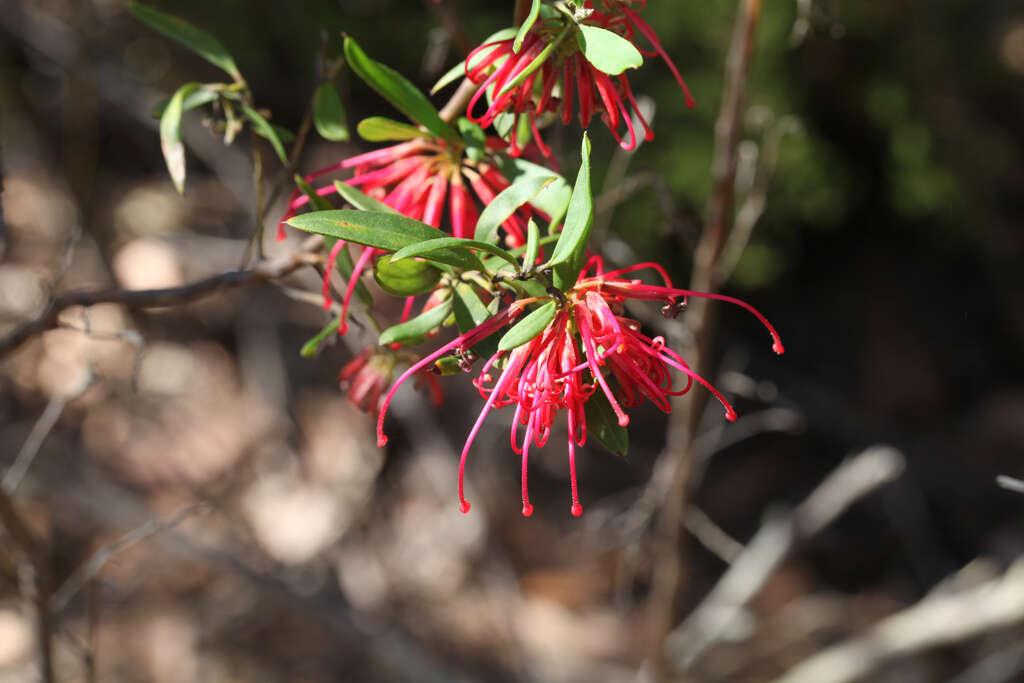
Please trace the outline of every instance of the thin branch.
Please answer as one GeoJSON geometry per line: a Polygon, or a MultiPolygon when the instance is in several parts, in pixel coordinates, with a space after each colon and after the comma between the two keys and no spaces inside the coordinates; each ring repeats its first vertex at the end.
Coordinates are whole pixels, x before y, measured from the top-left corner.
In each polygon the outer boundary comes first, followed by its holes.
{"type": "Polygon", "coordinates": [[[28,471],[46,439],[61,416],[67,404],[81,396],[96,380],[95,374],[91,371],[87,371],[76,386],[64,395],[54,396],[49,402],[34,426],[11,466],[5,474],[2,481],[2,486],[5,492],[9,494],[14,493],[28,471]]]}
{"type": "Polygon", "coordinates": [[[468,79],[464,78],[449,100],[442,108],[439,112],[441,119],[449,123],[455,120],[458,116],[462,114],[469,101],[479,86],[468,79]]]}
{"type": "MultiPolygon", "coordinates": [[[[756,32],[761,12],[761,0],[740,0],[727,62],[722,101],[716,125],[716,138],[712,169],[714,185],[708,208],[706,223],[694,255],[694,265],[690,288],[699,291],[714,291],[718,285],[718,265],[732,225],[741,123],[756,32]]],[[[652,673],[656,679],[663,679],[662,642],[674,623],[677,600],[685,580],[680,540],[685,512],[689,506],[689,489],[694,457],[694,441],[706,400],[704,393],[688,396],[673,415],[670,424],[666,448],[661,457],[675,460],[676,464],[657,529],[656,562],[648,613],[654,631],[652,673]]],[[[704,299],[694,299],[685,320],[695,336],[685,355],[699,374],[708,376],[710,368],[710,351],[714,328],[713,310],[704,299]]]]}
{"type": "Polygon", "coordinates": [[[268,259],[257,264],[251,269],[221,273],[183,286],[159,289],[141,290],[110,289],[95,291],[74,291],[59,296],[52,300],[41,314],[32,320],[25,323],[0,340],[0,359],[12,352],[34,336],[57,326],[60,312],[79,305],[87,307],[103,303],[116,303],[131,309],[145,309],[180,305],[206,297],[219,292],[249,286],[284,277],[305,265],[313,263],[317,258],[316,253],[324,243],[322,237],[315,235],[306,239],[297,251],[282,257],[268,259]]]}
{"type": "Polygon", "coordinates": [[[192,515],[205,511],[209,506],[205,503],[198,503],[187,506],[165,520],[151,520],[146,522],[99,549],[65,581],[53,595],[50,601],[50,609],[55,614],[59,614],[79,591],[96,577],[110,560],[123,551],[157,534],[174,528],[192,515]]]}
{"type": "Polygon", "coordinates": [[[722,639],[747,605],[797,544],[818,534],[858,500],[901,475],[905,463],[902,454],[889,446],[875,446],[849,459],[832,472],[790,516],[776,515],[769,518],[701,603],[680,626],[673,631],[666,641],[666,650],[677,671],[685,671],[707,650],[722,639]]]}

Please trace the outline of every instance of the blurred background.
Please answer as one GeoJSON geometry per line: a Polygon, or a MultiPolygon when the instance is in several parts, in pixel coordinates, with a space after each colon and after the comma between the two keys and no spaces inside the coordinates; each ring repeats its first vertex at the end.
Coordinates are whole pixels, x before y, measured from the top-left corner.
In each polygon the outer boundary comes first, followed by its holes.
{"type": "MultiPolygon", "coordinates": [[[[1024,1],[894,0],[873,3],[781,0],[766,3],[759,28],[740,155],[738,223],[754,230],[725,290],[758,306],[781,331],[788,353],[777,358],[761,326],[738,308],[719,306],[715,384],[735,400],[742,419],[728,426],[711,403],[699,436],[680,596],[672,681],[1024,681],[1023,496],[996,486],[996,475],[1024,476],[1024,125],[1024,1]],[[821,482],[845,460],[867,452],[868,478],[892,479],[847,502],[821,482]],[[757,569],[739,598],[711,592],[740,557],[757,569]]],[[[508,414],[493,414],[477,442],[467,477],[473,513],[459,515],[455,487],[459,450],[481,403],[467,376],[445,379],[445,406],[437,410],[412,389],[401,391],[388,423],[389,447],[377,449],[371,421],[338,391],[336,374],[370,336],[357,331],[308,360],[298,350],[327,320],[315,297],[318,275],[308,268],[286,282],[224,293],[184,306],[133,313],[111,303],[64,312],[59,325],[0,359],[0,470],[52,573],[56,668],[59,681],[560,681],[642,681],[655,630],[647,617],[655,559],[655,513],[663,485],[667,418],[649,405],[633,411],[630,454],[620,459],[590,444],[579,461],[584,517],[572,518],[562,435],[532,459],[533,518],[520,517],[518,459],[507,447],[508,414]]],[[[0,89],[3,189],[0,336],[39,313],[53,293],[80,288],[175,286],[237,267],[256,220],[249,135],[227,148],[194,111],[184,117],[189,177],[181,198],[166,175],[152,108],[184,82],[221,80],[217,69],[134,20],[119,0],[0,0],[0,89]]],[[[653,105],[656,142],[624,155],[600,124],[593,127],[598,248],[615,264],[656,258],[685,283],[709,194],[714,128],[736,2],[654,2],[643,12],[688,80],[698,105],[690,111],[664,63],[652,58],[630,81],[653,105]]],[[[296,131],[309,101],[324,33],[329,56],[340,53],[340,31],[426,89],[470,47],[511,21],[511,3],[305,0],[301,2],[154,0],[151,4],[203,27],[224,42],[275,124],[296,131]]],[[[38,681],[32,605],[10,535],[0,541],[0,681],[38,681]]],[[[339,78],[351,124],[368,115],[395,115],[381,99],[344,70],[339,78]]],[[[312,139],[299,166],[306,172],[371,147],[312,139]]],[[[665,322],[654,309],[643,321],[673,339],[686,338],[686,316],[665,322]]],[[[571,174],[579,129],[549,136],[571,174]]],[[[267,248],[276,254],[299,243],[295,236],[267,248]]],[[[264,146],[267,169],[280,169],[264,146]]]]}

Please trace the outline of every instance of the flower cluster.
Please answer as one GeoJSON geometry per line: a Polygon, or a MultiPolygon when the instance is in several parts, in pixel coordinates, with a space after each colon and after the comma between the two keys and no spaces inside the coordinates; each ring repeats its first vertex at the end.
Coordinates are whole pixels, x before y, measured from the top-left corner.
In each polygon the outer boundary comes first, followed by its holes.
{"type": "MultiPolygon", "coordinates": [[[[624,303],[629,300],[663,301],[671,311],[682,297],[701,297],[734,303],[750,311],[771,333],[775,353],[785,352],[778,333],[762,314],[745,302],[727,296],[674,288],[663,269],[652,262],[603,273],[602,259],[593,257],[571,290],[557,295],[558,309],[540,334],[509,352],[499,351],[486,360],[474,384],[486,401],[464,445],[460,461],[458,485],[461,511],[467,512],[471,506],[464,496],[464,473],[466,460],[476,435],[490,410],[515,405],[510,446],[522,459],[522,515],[532,515],[527,484],[530,446],[543,447],[549,438],[555,418],[565,411],[568,425],[568,448],[573,516],[582,514],[576,477],[575,450],[587,442],[586,404],[598,391],[610,405],[621,427],[630,422],[623,408],[639,405],[646,399],[665,412],[671,412],[670,397],[686,393],[697,380],[723,404],[728,421],[736,420],[736,412],[725,398],[675,352],[667,348],[662,337],[649,338],[640,331],[640,324],[624,315],[624,303]],[[666,281],[661,287],[622,277],[642,269],[653,269],[666,281]],[[677,389],[672,370],[687,378],[685,384],[677,389]],[[524,430],[521,442],[518,435],[520,425],[524,430]]],[[[451,341],[409,368],[389,390],[378,418],[378,445],[388,443],[383,427],[387,406],[403,381],[451,352],[463,357],[474,344],[508,324],[536,299],[519,299],[486,322],[451,341]]]]}
{"type": "MultiPolygon", "coordinates": [[[[638,139],[633,117],[642,125],[645,141],[653,140],[653,132],[641,113],[625,72],[595,65],[585,54],[578,41],[567,39],[572,30],[573,19],[563,16],[556,16],[548,20],[539,20],[530,28],[517,51],[515,39],[509,38],[486,43],[475,49],[465,60],[465,77],[480,86],[468,104],[467,117],[485,127],[493,124],[499,115],[511,113],[510,154],[518,155],[517,134],[520,118],[525,115],[528,119],[535,143],[547,157],[551,151],[542,141],[537,118],[548,111],[557,114],[566,125],[571,121],[577,99],[579,121],[585,129],[594,115],[598,114],[622,147],[627,150],[635,149],[638,139]],[[489,103],[484,112],[475,116],[473,112],[485,95],[489,103]],[[619,133],[624,125],[627,138],[619,133]]],[[[687,106],[694,107],[694,101],[680,73],[661,45],[655,32],[631,7],[631,0],[603,0],[597,3],[588,0],[578,21],[581,27],[595,27],[619,36],[641,53],[660,56],[664,59],[684,92],[687,106]],[[645,51],[636,41],[638,31],[654,49],[645,51]]],[[[636,10],[642,10],[647,0],[641,0],[636,10]]]]}

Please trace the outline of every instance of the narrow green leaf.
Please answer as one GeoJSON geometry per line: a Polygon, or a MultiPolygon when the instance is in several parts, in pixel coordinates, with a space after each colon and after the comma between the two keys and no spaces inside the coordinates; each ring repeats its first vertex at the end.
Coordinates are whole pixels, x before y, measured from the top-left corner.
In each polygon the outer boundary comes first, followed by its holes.
{"type": "Polygon", "coordinates": [[[334,208],[331,204],[325,197],[318,195],[312,186],[308,184],[302,176],[296,174],[293,179],[299,189],[309,200],[310,206],[317,210],[330,210],[334,208]]]}
{"type": "MultiPolygon", "coordinates": [[[[537,194],[529,202],[536,208],[551,216],[554,224],[558,223],[564,215],[571,195],[572,189],[562,176],[556,175],[556,180],[537,194]]],[[[500,170],[513,184],[523,177],[528,176],[538,176],[549,177],[554,174],[550,169],[522,159],[513,159],[499,155],[496,159],[500,170]]]]}
{"type": "Polygon", "coordinates": [[[517,54],[519,53],[523,41],[537,19],[540,11],[541,4],[541,0],[532,0],[531,6],[528,15],[519,29],[516,35],[513,45],[513,52],[517,54]]]}
{"type": "Polygon", "coordinates": [[[343,199],[357,208],[366,211],[373,211],[396,214],[399,213],[391,207],[364,193],[359,189],[349,185],[339,180],[335,180],[334,185],[338,193],[343,199]]]}
{"type": "Polygon", "coordinates": [[[460,374],[462,370],[460,359],[454,356],[443,356],[436,360],[433,367],[435,371],[442,376],[448,376],[460,374]]]}
{"type": "Polygon", "coordinates": [[[253,132],[268,140],[282,163],[287,164],[288,160],[283,144],[279,138],[277,133],[268,121],[256,111],[249,106],[243,103],[241,106],[244,114],[251,121],[253,128],[253,132]]]}
{"type": "MultiPolygon", "coordinates": [[[[216,100],[219,96],[217,92],[201,85],[200,87],[185,97],[182,106],[182,111],[188,111],[204,105],[216,100]]],[[[153,107],[152,116],[157,119],[161,119],[171,100],[170,96],[160,101],[153,107]]]]}
{"type": "Polygon", "coordinates": [[[182,85],[172,96],[160,120],[160,131],[161,147],[166,164],[173,183],[179,194],[183,194],[186,174],[185,151],[180,132],[183,109],[183,105],[185,98],[199,87],[198,83],[193,82],[182,85]]]}
{"type": "Polygon", "coordinates": [[[540,242],[539,230],[534,220],[530,218],[527,227],[527,242],[525,251],[523,255],[523,262],[522,273],[529,273],[533,271],[536,265],[537,257],[539,252],[540,242]]]}
{"type": "Polygon", "coordinates": [[[178,42],[229,74],[238,82],[244,81],[233,59],[224,47],[213,36],[181,19],[164,13],[133,0],[128,3],[128,8],[133,15],[147,25],[168,37],[178,42]]]}
{"type": "Polygon", "coordinates": [[[376,260],[374,267],[374,277],[379,286],[387,292],[396,296],[416,296],[431,291],[438,283],[442,274],[440,270],[426,261],[414,260],[405,260],[393,262],[385,256],[376,260]]]}
{"type": "Polygon", "coordinates": [[[388,345],[394,343],[405,343],[425,337],[428,333],[441,325],[451,312],[452,308],[452,301],[448,300],[408,321],[391,327],[381,333],[378,343],[382,345],[388,345]]]}
{"type": "MultiPolygon", "coordinates": [[[[461,60],[441,77],[434,85],[429,93],[434,94],[449,84],[464,76],[467,70],[467,66],[463,60],[461,60]]],[[[481,45],[507,40],[516,36],[516,28],[509,27],[496,32],[484,40],[481,45]]],[[[468,70],[472,70],[484,60],[489,53],[487,50],[480,50],[469,59],[468,70]]]]}
{"type": "Polygon", "coordinates": [[[628,69],[639,68],[643,62],[642,54],[630,41],[609,30],[590,25],[580,24],[577,39],[580,48],[587,61],[595,68],[604,73],[611,75],[617,75],[628,69]]]}
{"type": "Polygon", "coordinates": [[[541,334],[550,321],[555,317],[557,309],[556,302],[550,301],[529,314],[513,326],[499,341],[498,350],[505,351],[511,350],[532,340],[541,334]]]}
{"type": "Polygon", "coordinates": [[[592,202],[589,161],[590,145],[588,135],[584,133],[582,144],[581,164],[570,201],[563,230],[552,255],[545,267],[556,267],[554,286],[563,290],[573,287],[581,267],[593,221],[593,200],[592,202]]]}
{"type": "MultiPolygon", "coordinates": [[[[447,237],[443,232],[426,224],[395,213],[353,210],[334,210],[306,213],[288,219],[288,224],[298,229],[392,252],[398,251],[404,247],[428,240],[447,237]]],[[[469,270],[485,270],[479,258],[467,250],[448,248],[431,252],[430,260],[469,270]]]]}
{"type": "Polygon", "coordinates": [[[441,119],[437,111],[426,96],[410,82],[394,70],[370,58],[352,38],[345,36],[344,51],[347,62],[354,72],[383,97],[412,120],[422,125],[435,136],[456,144],[461,142],[459,135],[452,127],[441,119]]]}
{"type": "Polygon", "coordinates": [[[295,140],[296,136],[292,131],[282,126],[271,123],[272,128],[281,142],[287,144],[295,140]]]}
{"type": "Polygon", "coordinates": [[[331,82],[323,82],[315,91],[313,101],[313,121],[317,131],[324,139],[332,141],[345,141],[349,139],[349,131],[347,127],[345,111],[337,88],[331,82]]]}
{"type": "Polygon", "coordinates": [[[474,236],[477,241],[490,241],[495,240],[499,227],[514,214],[519,207],[529,202],[543,190],[557,180],[557,176],[550,173],[546,176],[538,175],[525,176],[514,181],[511,185],[500,192],[482,211],[478,220],[474,236]]]}
{"type": "Polygon", "coordinates": [[[414,126],[396,121],[385,117],[376,116],[364,119],[358,123],[357,130],[360,136],[366,140],[376,142],[413,139],[420,137],[428,137],[427,133],[414,126]]]}
{"type": "Polygon", "coordinates": [[[584,405],[588,436],[596,437],[601,444],[614,455],[624,456],[628,453],[629,437],[627,428],[619,425],[618,418],[603,391],[598,390],[591,395],[584,405]]]}
{"type": "Polygon", "coordinates": [[[571,24],[567,24],[553,41],[546,46],[530,63],[527,67],[514,78],[503,86],[497,97],[504,95],[526,81],[537,69],[541,67],[566,36],[571,28],[571,24]]]}
{"type": "Polygon", "coordinates": [[[319,350],[320,345],[330,336],[337,333],[340,325],[340,316],[334,318],[313,337],[306,342],[300,349],[300,356],[304,358],[310,358],[316,356],[319,350]]]}
{"type": "MultiPolygon", "coordinates": [[[[464,282],[457,284],[453,292],[453,310],[456,324],[461,333],[466,333],[491,318],[493,314],[482,302],[471,284],[464,282]]],[[[480,358],[489,358],[497,352],[497,348],[500,337],[497,332],[474,344],[472,349],[480,358]]]]}
{"type": "Polygon", "coordinates": [[[483,160],[487,152],[486,143],[486,136],[481,127],[477,124],[464,117],[460,117],[457,121],[457,127],[466,145],[466,154],[471,162],[477,163],[483,160]]]}
{"type": "Polygon", "coordinates": [[[516,258],[505,250],[493,244],[479,241],[452,237],[445,237],[422,242],[402,248],[391,257],[392,263],[400,260],[423,255],[443,248],[454,247],[460,247],[473,250],[483,251],[500,258],[514,266],[518,265],[516,258]]]}

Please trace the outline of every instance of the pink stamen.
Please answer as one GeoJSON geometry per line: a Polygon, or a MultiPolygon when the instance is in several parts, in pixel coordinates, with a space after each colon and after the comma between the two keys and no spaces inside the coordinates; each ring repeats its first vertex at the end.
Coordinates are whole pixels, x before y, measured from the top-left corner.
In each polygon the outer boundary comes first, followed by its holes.
{"type": "Polygon", "coordinates": [[[344,240],[337,240],[330,250],[325,267],[322,286],[322,292],[324,300],[323,305],[324,310],[328,309],[333,305],[333,301],[330,295],[330,277],[334,269],[337,258],[341,251],[347,244],[344,240]]]}
{"type": "Polygon", "coordinates": [[[642,19],[625,5],[619,4],[622,11],[633,23],[640,32],[647,38],[659,55],[663,58],[679,84],[684,93],[686,100],[686,107],[693,108],[695,103],[686,84],[674,63],[664,50],[654,30],[642,19]]]}

